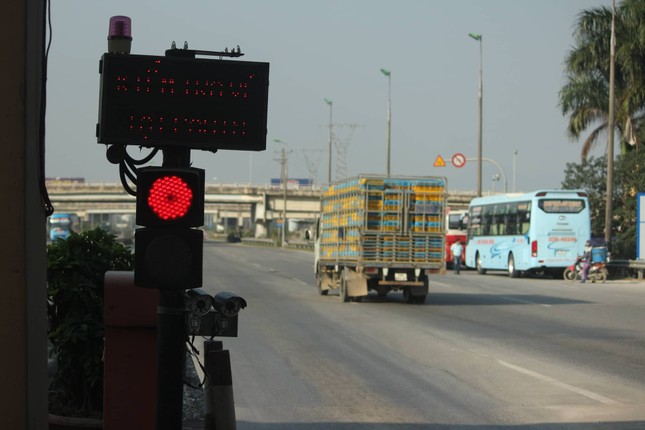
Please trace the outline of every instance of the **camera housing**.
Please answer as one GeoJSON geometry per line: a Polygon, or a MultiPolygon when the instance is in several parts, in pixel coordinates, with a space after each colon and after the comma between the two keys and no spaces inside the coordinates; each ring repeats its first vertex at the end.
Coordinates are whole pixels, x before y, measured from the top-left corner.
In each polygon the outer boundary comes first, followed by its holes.
{"type": "Polygon", "coordinates": [[[186,291],[185,300],[185,304],[188,311],[192,314],[198,316],[203,316],[207,314],[211,311],[213,304],[213,297],[201,289],[190,289],[186,291]]]}
{"type": "Polygon", "coordinates": [[[234,293],[227,291],[223,291],[216,294],[213,298],[213,306],[216,312],[217,312],[225,317],[230,318],[239,314],[239,312],[247,306],[246,300],[234,293]]]}

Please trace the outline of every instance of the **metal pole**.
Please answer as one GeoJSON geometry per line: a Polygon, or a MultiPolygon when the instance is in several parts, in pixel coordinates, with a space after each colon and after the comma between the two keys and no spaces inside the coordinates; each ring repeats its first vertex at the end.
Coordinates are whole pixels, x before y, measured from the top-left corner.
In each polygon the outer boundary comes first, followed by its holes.
{"type": "Polygon", "coordinates": [[[478,97],[479,101],[478,118],[478,166],[477,195],[482,197],[482,143],[483,135],[482,137],[483,114],[483,46],[482,35],[479,36],[480,52],[480,63],[479,86],[478,97]]]}
{"type": "Polygon", "coordinates": [[[287,167],[287,162],[285,149],[283,147],[282,152],[282,158],[281,158],[283,182],[283,219],[281,237],[281,246],[284,247],[286,246],[286,239],[287,217],[287,182],[288,178],[287,167]]]}
{"type": "Polygon", "coordinates": [[[186,332],[184,302],[184,290],[172,290],[168,291],[160,290],[159,294],[157,348],[157,369],[156,430],[174,430],[182,428],[183,400],[183,386],[185,359],[185,336],[186,332]]]}
{"type": "Polygon", "coordinates": [[[610,247],[612,231],[613,206],[613,172],[614,150],[614,92],[615,70],[615,47],[616,43],[615,36],[615,0],[612,0],[612,19],[610,45],[610,61],[609,94],[608,131],[607,158],[607,175],[605,225],[605,244],[610,247]]]}
{"type": "Polygon", "coordinates": [[[386,155],[386,173],[388,178],[390,175],[390,170],[391,148],[391,73],[388,69],[381,68],[380,70],[382,74],[388,78],[388,96],[387,119],[387,132],[386,155]]]}
{"type": "MultiPolygon", "coordinates": [[[[177,290],[160,290],[159,295],[157,341],[157,362],[156,379],[157,387],[155,425],[155,430],[174,430],[182,428],[183,408],[183,385],[185,361],[186,321],[184,299],[185,290],[179,289],[177,290]]],[[[163,167],[190,167],[190,149],[163,149],[163,167]]]]}
{"type": "Polygon", "coordinates": [[[391,72],[388,72],[387,76],[388,80],[388,111],[387,116],[388,114],[387,121],[387,176],[390,177],[391,168],[390,170],[391,162],[391,72]]]}
{"type": "Polygon", "coordinates": [[[516,192],[516,157],[518,153],[518,151],[516,150],[514,150],[513,155],[513,173],[512,171],[513,176],[513,180],[512,191],[515,192],[516,192]]]}
{"type": "MultiPolygon", "coordinates": [[[[504,181],[504,192],[507,193],[508,191],[507,177],[505,172],[501,165],[494,160],[486,157],[482,157],[481,160],[484,161],[488,162],[492,164],[497,167],[504,181]]],[[[477,159],[470,158],[466,158],[466,161],[472,161],[477,159]]]]}
{"type": "Polygon", "coordinates": [[[333,129],[332,116],[332,109],[333,103],[331,100],[325,99],[325,101],[329,106],[329,131],[328,154],[328,183],[331,183],[332,179],[332,148],[333,134],[332,127],[333,129]]]}

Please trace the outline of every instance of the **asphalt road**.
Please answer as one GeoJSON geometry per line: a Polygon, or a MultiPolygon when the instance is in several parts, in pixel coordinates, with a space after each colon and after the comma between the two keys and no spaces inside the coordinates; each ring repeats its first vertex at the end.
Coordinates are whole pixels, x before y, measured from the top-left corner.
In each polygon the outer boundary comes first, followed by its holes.
{"type": "Polygon", "coordinates": [[[238,338],[222,338],[231,355],[238,430],[290,430],[409,429],[484,430],[593,429],[610,430],[645,429],[645,283],[613,281],[602,284],[574,284],[555,279],[509,278],[502,273],[481,275],[465,270],[459,276],[449,273],[431,278],[430,293],[424,305],[404,304],[400,293],[390,293],[384,300],[372,295],[360,303],[341,303],[335,295],[319,296],[312,276],[313,258],[311,252],[246,246],[241,244],[209,243],[205,245],[204,266],[205,289],[211,293],[223,290],[235,291],[246,299],[249,307],[240,314],[238,338]]]}

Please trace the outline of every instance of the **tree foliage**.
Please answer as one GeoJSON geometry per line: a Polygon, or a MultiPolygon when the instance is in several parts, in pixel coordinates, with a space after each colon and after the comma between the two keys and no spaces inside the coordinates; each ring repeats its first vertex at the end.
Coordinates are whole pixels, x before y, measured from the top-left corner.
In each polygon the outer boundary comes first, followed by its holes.
{"type": "MultiPolygon", "coordinates": [[[[645,192],[645,175],[641,175],[645,162],[645,150],[631,151],[628,157],[617,157],[614,166],[614,183],[612,201],[612,242],[610,246],[613,258],[633,259],[636,255],[636,245],[637,197],[639,192],[645,192]]],[[[563,189],[584,189],[589,195],[591,216],[592,236],[597,237],[603,237],[605,228],[606,192],[607,177],[606,172],[606,156],[598,158],[591,157],[579,163],[567,163],[565,171],[565,178],[561,185],[563,189]]]]}
{"type": "Polygon", "coordinates": [[[603,237],[604,233],[605,220],[606,182],[606,172],[607,158],[604,156],[598,158],[592,157],[583,160],[579,163],[567,163],[565,170],[565,178],[561,185],[563,189],[582,189],[588,193],[590,206],[592,237],[603,237]]]}
{"type": "Polygon", "coordinates": [[[636,257],[637,219],[637,200],[639,192],[645,192],[645,177],[642,173],[645,162],[645,150],[631,152],[629,156],[617,158],[614,175],[615,179],[613,202],[613,230],[615,237],[615,242],[612,250],[613,254],[625,258],[632,259],[636,257]]]}
{"type": "MultiPolygon", "coordinates": [[[[581,12],[575,26],[573,46],[565,59],[566,81],[559,94],[559,102],[563,115],[569,115],[568,132],[571,140],[578,140],[586,130],[592,129],[583,142],[581,155],[584,160],[601,135],[606,135],[608,122],[612,10],[608,7],[598,7],[581,12]]],[[[645,112],[645,3],[641,0],[624,0],[618,4],[615,16],[615,33],[616,37],[614,94],[615,104],[615,131],[619,136],[623,155],[640,145],[643,135],[645,112]]]]}
{"type": "Polygon", "coordinates": [[[47,276],[49,335],[57,365],[57,371],[51,384],[50,411],[61,415],[76,416],[95,416],[101,414],[103,394],[103,363],[104,331],[103,314],[103,279],[107,270],[133,270],[134,260],[131,251],[116,241],[114,236],[98,228],[78,234],[74,232],[65,240],[59,239],[48,246],[47,253],[48,261],[47,276]]]}

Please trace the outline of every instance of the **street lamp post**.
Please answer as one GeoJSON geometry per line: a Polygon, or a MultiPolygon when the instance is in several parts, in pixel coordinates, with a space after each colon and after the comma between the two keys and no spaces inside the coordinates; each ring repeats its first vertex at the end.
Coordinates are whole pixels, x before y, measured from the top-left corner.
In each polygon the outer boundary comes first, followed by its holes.
{"type": "MultiPolygon", "coordinates": [[[[508,193],[508,189],[507,176],[504,170],[500,164],[494,160],[486,157],[482,157],[481,160],[492,164],[497,167],[502,178],[504,182],[504,193],[508,193]]],[[[477,159],[471,158],[466,158],[466,161],[472,161],[477,159]]]]}
{"type": "MultiPolygon", "coordinates": [[[[286,246],[287,213],[287,193],[288,171],[288,163],[285,148],[282,148],[281,153],[281,157],[279,161],[281,165],[281,179],[283,191],[283,210],[281,236],[281,246],[284,247],[286,246]]],[[[273,139],[274,142],[283,144],[288,145],[287,143],[282,141],[278,139],[273,139]]]]}
{"type": "Polygon", "coordinates": [[[379,70],[388,78],[388,98],[387,121],[387,158],[386,169],[387,177],[391,176],[390,175],[390,171],[391,149],[391,72],[383,68],[379,70]]]}
{"type": "Polygon", "coordinates": [[[512,171],[513,176],[512,191],[515,192],[516,192],[516,160],[518,152],[517,150],[514,150],[513,155],[513,167],[512,165],[513,173],[512,171]]]}
{"type": "Polygon", "coordinates": [[[481,34],[469,33],[469,36],[475,40],[479,41],[480,51],[480,66],[479,79],[478,100],[479,104],[478,115],[478,161],[477,184],[477,196],[482,196],[482,121],[483,99],[483,49],[482,36],[481,34]]]}
{"type": "Polygon", "coordinates": [[[491,179],[492,185],[492,193],[495,194],[495,183],[500,181],[500,175],[501,174],[497,173],[493,175],[491,179]]]}
{"type": "Polygon", "coordinates": [[[332,176],[332,145],[333,135],[332,126],[333,128],[332,121],[332,113],[333,101],[326,99],[324,99],[329,106],[329,132],[328,155],[328,183],[331,184],[332,176]]]}

